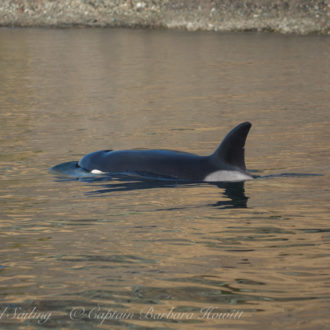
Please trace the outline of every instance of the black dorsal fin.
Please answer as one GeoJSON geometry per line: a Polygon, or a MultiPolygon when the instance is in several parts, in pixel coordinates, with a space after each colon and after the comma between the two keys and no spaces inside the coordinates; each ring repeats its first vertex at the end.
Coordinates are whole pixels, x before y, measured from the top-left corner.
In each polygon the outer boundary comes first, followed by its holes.
{"type": "Polygon", "coordinates": [[[231,130],[226,136],[216,150],[212,155],[215,159],[220,161],[230,166],[238,167],[240,169],[246,171],[244,152],[244,147],[247,136],[250,129],[252,125],[248,121],[240,124],[231,130]]]}

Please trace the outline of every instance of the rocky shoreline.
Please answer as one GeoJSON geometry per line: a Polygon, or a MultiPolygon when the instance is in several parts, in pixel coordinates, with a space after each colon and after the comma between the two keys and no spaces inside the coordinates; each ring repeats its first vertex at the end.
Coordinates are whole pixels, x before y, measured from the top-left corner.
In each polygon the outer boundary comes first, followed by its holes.
{"type": "Polygon", "coordinates": [[[330,34],[330,0],[277,0],[273,1],[263,0],[238,1],[234,0],[140,0],[54,0],[2,0],[0,4],[0,26],[15,27],[127,27],[182,29],[192,31],[274,31],[284,33],[306,34],[313,33],[330,34]]]}

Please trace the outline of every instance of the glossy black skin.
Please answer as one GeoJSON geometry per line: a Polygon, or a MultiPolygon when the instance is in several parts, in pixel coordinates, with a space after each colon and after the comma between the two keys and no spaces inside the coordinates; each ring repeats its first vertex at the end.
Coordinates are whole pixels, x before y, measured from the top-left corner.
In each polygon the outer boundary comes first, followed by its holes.
{"type": "MultiPolygon", "coordinates": [[[[187,181],[203,181],[209,175],[215,172],[224,171],[237,172],[237,174],[244,174],[243,178],[249,179],[252,178],[246,171],[244,156],[244,147],[246,138],[251,126],[250,122],[245,122],[236,126],[229,132],[215,151],[215,152],[208,156],[201,156],[189,153],[169,150],[120,150],[116,151],[108,150],[103,150],[90,153],[83,157],[78,163],[79,167],[88,171],[96,170],[108,173],[135,173],[187,181]]],[[[221,177],[226,181],[226,178],[221,177]]]]}
{"type": "Polygon", "coordinates": [[[132,172],[150,174],[157,176],[165,177],[189,181],[202,181],[210,173],[220,169],[211,156],[200,156],[193,154],[168,150],[128,150],[110,151],[106,150],[104,151],[98,151],[85,155],[79,162],[79,166],[89,171],[96,169],[105,172],[117,173],[120,172],[132,172]]]}

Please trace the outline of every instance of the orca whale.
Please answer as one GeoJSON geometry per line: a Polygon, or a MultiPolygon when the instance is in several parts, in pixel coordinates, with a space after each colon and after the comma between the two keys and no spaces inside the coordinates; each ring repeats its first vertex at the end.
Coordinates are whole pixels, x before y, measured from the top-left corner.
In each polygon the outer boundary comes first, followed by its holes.
{"type": "Polygon", "coordinates": [[[214,152],[208,156],[201,156],[190,153],[177,151],[159,149],[151,150],[102,150],[90,153],[82,157],[76,166],[81,170],[94,174],[102,174],[123,173],[145,177],[193,182],[233,182],[250,180],[254,178],[246,171],[244,149],[246,139],[251,126],[250,122],[245,122],[238,125],[229,132],[214,152]]]}

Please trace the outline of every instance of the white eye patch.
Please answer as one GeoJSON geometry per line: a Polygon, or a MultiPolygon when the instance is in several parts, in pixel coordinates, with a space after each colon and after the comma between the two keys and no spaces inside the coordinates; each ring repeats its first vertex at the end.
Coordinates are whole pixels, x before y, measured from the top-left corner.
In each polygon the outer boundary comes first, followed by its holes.
{"type": "Polygon", "coordinates": [[[103,172],[97,169],[93,169],[90,173],[95,174],[104,174],[107,172],[103,172]]]}

